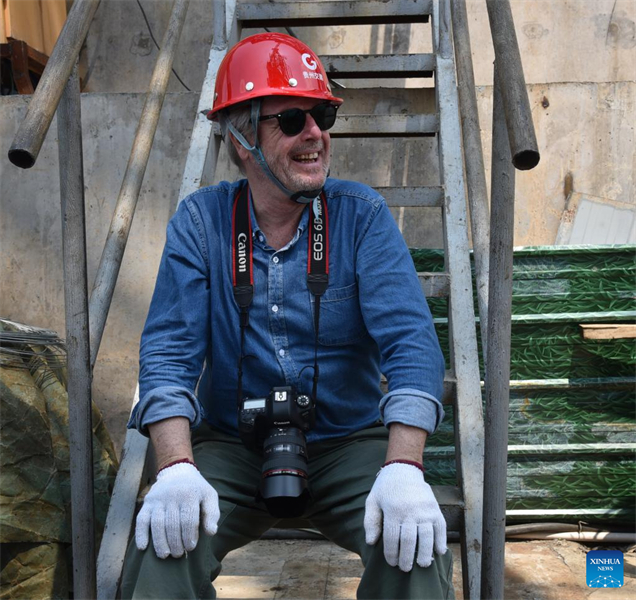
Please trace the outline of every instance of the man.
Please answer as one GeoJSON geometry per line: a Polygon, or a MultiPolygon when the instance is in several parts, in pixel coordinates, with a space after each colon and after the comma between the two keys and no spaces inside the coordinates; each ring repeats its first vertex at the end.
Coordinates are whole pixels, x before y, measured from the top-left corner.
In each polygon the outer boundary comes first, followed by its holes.
{"type": "MultiPolygon", "coordinates": [[[[329,179],[330,133],[341,100],[332,95],[324,69],[311,49],[288,35],[269,33],[249,37],[230,50],[219,70],[211,118],[218,119],[231,153],[248,179],[199,190],[184,200],[168,226],[166,244],[141,344],[139,401],[128,425],[151,437],[157,457],[158,475],[137,518],[135,542],[130,544],[122,586],[124,598],[214,598],[211,582],[220,572],[222,559],[230,551],[256,539],[279,521],[256,496],[264,457],[244,445],[238,437],[238,407],[245,398],[265,399],[273,388],[291,386],[315,403],[315,424],[307,431],[308,483],[312,497],[302,516],[332,541],[360,555],[366,568],[357,593],[359,598],[452,598],[450,551],[446,552],[446,525],[430,487],[424,480],[422,457],[425,441],[444,417],[440,401],[445,364],[409,252],[383,199],[366,185],[329,179]],[[389,393],[380,391],[380,372],[387,376],[389,393]]],[[[305,480],[302,467],[283,470],[297,483],[305,480]]],[[[284,471],[270,469],[265,474],[270,483],[284,471]]]]}

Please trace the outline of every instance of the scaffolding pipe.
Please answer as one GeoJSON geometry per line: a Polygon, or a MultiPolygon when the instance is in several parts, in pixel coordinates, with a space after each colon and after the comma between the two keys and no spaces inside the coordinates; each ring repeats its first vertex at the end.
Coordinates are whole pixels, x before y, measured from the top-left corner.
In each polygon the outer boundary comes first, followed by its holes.
{"type": "Polygon", "coordinates": [[[491,200],[489,305],[498,309],[488,311],[488,370],[486,376],[485,441],[484,464],[489,466],[484,471],[484,490],[481,589],[481,598],[504,598],[504,576],[506,505],[510,360],[514,212],[515,171],[512,160],[503,103],[499,62],[495,61],[493,112],[493,129],[491,179],[491,200]]]}
{"type": "Polygon", "coordinates": [[[62,208],[64,285],[68,379],[69,427],[73,567],[74,597],[80,599],[95,598],[96,590],[92,432],[91,393],[91,368],[90,359],[85,218],[80,96],[78,69],[76,64],[64,89],[57,113],[61,204],[62,208]]]}
{"type": "Polygon", "coordinates": [[[135,138],[106,241],[90,299],[91,365],[95,364],[121,264],[147,165],[171,72],[175,54],[190,0],[175,0],[170,19],[155,66],[143,110],[136,133],[135,138]]]}
{"type": "Polygon", "coordinates": [[[486,0],[496,60],[501,79],[506,84],[501,88],[503,110],[506,118],[509,141],[514,166],[520,170],[529,170],[535,167],[540,159],[519,49],[509,0],[486,0]]]}
{"type": "Polygon", "coordinates": [[[483,358],[486,365],[487,359],[488,288],[489,228],[489,208],[477,102],[466,5],[465,0],[450,0],[453,31],[453,36],[457,73],[465,167],[469,204],[475,274],[483,358]]]}
{"type": "Polygon", "coordinates": [[[567,540],[588,543],[592,542],[599,543],[625,544],[636,543],[636,533],[601,531],[587,532],[577,532],[537,533],[514,534],[507,536],[510,540],[567,540]]]}
{"type": "Polygon", "coordinates": [[[27,113],[16,134],[8,153],[9,160],[15,165],[24,169],[31,168],[35,163],[65,88],[67,82],[77,60],[79,53],[100,0],[75,0],[28,107],[27,113]]]}

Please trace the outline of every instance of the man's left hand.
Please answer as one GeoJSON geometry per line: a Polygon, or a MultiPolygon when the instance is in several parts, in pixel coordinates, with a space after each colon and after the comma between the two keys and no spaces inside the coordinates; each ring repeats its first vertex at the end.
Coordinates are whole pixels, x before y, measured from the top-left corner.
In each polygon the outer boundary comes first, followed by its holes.
{"type": "Polygon", "coordinates": [[[412,569],[417,546],[417,564],[422,567],[429,567],[433,560],[433,548],[437,554],[443,554],[447,551],[446,538],[446,523],[430,486],[425,482],[423,474],[417,467],[407,464],[394,463],[386,466],[381,469],[366,501],[364,524],[367,544],[374,545],[383,532],[385,557],[389,565],[398,567],[406,573],[412,569]]]}

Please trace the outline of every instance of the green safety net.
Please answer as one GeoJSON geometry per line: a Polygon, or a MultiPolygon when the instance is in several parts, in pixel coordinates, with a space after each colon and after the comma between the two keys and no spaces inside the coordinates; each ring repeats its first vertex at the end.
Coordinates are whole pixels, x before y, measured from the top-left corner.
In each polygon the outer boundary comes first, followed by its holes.
{"type": "MultiPolygon", "coordinates": [[[[584,340],[580,325],[586,323],[636,324],[636,245],[615,246],[529,247],[514,251],[511,347],[511,376],[507,494],[508,521],[552,520],[633,522],[636,511],[636,404],[636,346],[634,339],[584,340]]],[[[427,480],[436,485],[457,485],[454,455],[453,407],[447,405],[445,419],[436,433],[426,443],[427,480]]],[[[447,299],[431,298],[429,303],[448,369],[450,365],[447,299]]],[[[444,254],[442,250],[411,249],[417,271],[438,272],[444,271],[444,254]]],[[[483,362],[479,332],[477,328],[481,372],[483,378],[483,362]]]]}

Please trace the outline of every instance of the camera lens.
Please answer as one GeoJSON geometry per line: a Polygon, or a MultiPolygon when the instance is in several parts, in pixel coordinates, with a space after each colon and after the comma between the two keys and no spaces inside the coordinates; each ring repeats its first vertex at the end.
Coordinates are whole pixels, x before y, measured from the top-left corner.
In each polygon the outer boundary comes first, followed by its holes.
{"type": "Polygon", "coordinates": [[[259,489],[259,494],[271,515],[279,518],[294,517],[300,517],[305,511],[311,498],[308,485],[306,437],[301,430],[293,427],[270,429],[263,445],[264,461],[262,467],[262,474],[259,489]]]}

